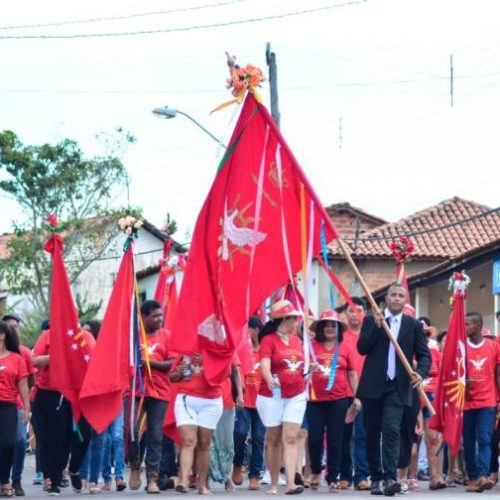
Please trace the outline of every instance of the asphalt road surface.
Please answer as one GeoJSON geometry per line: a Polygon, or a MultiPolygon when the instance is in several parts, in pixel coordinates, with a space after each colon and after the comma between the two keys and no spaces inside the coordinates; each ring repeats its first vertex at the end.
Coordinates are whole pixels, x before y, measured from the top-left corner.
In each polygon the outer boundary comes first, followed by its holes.
{"type": "MultiPolygon", "coordinates": [[[[395,500],[428,500],[438,496],[442,499],[477,498],[478,493],[466,493],[463,486],[436,491],[429,491],[427,482],[420,482],[421,489],[417,491],[412,491],[406,494],[399,494],[394,497],[395,500]]],[[[234,497],[244,499],[270,499],[265,493],[267,486],[263,485],[261,491],[249,491],[245,482],[242,486],[236,487],[235,493],[224,493],[223,485],[211,484],[213,494],[211,499],[230,499],[234,497]]],[[[366,499],[373,498],[369,492],[358,492],[351,489],[336,493],[329,493],[325,484],[319,490],[313,491],[306,489],[304,493],[295,497],[304,499],[319,498],[335,498],[366,499]]],[[[33,480],[35,476],[34,457],[30,454],[26,459],[26,464],[22,481],[27,497],[34,498],[49,498],[40,486],[33,485],[33,480]]],[[[120,493],[115,491],[93,495],[99,498],[124,496],[129,499],[138,498],[155,497],[151,495],[147,495],[145,491],[132,491],[128,489],[120,493]]],[[[198,496],[196,490],[190,490],[190,493],[182,495],[171,490],[161,492],[159,496],[167,496],[175,498],[188,498],[192,496],[198,496]]],[[[500,484],[488,492],[483,492],[479,498],[486,499],[500,499],[500,484]]],[[[61,497],[80,497],[89,495],[85,493],[75,494],[70,487],[62,489],[61,497]]],[[[277,496],[285,498],[283,486],[277,496]]]]}

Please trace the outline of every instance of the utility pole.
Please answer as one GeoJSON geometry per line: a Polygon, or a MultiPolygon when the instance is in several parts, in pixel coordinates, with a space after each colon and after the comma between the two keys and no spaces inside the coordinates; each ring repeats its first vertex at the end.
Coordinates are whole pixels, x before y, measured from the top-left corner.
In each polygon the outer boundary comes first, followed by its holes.
{"type": "Polygon", "coordinates": [[[270,96],[271,98],[271,114],[278,128],[280,127],[280,116],[278,98],[277,75],[277,71],[276,56],[274,52],[271,52],[271,47],[269,41],[266,45],[266,62],[269,69],[270,96]]]}
{"type": "Polygon", "coordinates": [[[453,107],[454,101],[454,87],[453,89],[454,83],[454,74],[453,59],[453,55],[450,55],[450,103],[451,107],[453,107]]]}

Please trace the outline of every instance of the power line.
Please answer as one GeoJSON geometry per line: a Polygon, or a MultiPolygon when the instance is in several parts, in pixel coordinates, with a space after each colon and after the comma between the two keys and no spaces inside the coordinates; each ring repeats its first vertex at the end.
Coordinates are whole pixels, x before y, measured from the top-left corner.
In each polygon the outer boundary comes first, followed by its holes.
{"type": "Polygon", "coordinates": [[[15,40],[22,39],[26,40],[35,39],[74,39],[104,37],[110,37],[131,36],[172,33],[215,28],[274,20],[289,17],[318,12],[364,3],[369,0],[352,0],[352,1],[315,8],[307,9],[260,17],[201,25],[195,25],[176,28],[172,28],[148,30],[110,33],[86,33],[67,35],[1,35],[0,40],[15,40]]]}
{"type": "MultiPolygon", "coordinates": [[[[21,89],[17,88],[0,89],[0,92],[9,93],[40,93],[55,94],[59,93],[72,94],[162,94],[185,93],[211,93],[220,92],[220,88],[202,89],[171,89],[167,90],[153,89],[97,89],[93,90],[83,89],[52,89],[30,88],[21,89]]],[[[414,79],[401,79],[380,81],[364,82],[350,82],[331,84],[285,86],[281,86],[281,90],[294,91],[319,89],[323,88],[385,86],[394,85],[402,85],[440,80],[445,81],[449,80],[449,76],[429,76],[429,77],[414,79]]],[[[453,77],[456,80],[471,80],[477,78],[495,77],[500,76],[500,72],[492,72],[475,75],[461,75],[453,77]]]]}
{"type": "Polygon", "coordinates": [[[120,20],[167,14],[172,13],[192,11],[218,7],[248,1],[246,0],[227,0],[220,2],[196,6],[179,8],[167,10],[155,11],[125,15],[77,20],[59,21],[35,24],[0,26],[0,30],[27,29],[45,27],[55,27],[78,24],[84,24],[120,20]]]}

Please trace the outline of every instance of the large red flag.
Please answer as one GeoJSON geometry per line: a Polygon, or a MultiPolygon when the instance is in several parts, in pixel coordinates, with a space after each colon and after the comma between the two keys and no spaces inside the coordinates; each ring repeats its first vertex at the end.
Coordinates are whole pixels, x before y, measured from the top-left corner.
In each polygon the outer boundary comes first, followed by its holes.
{"type": "Polygon", "coordinates": [[[134,319],[137,315],[134,288],[134,271],[132,249],[131,242],[123,256],[117,276],[99,333],[99,338],[86,374],[80,396],[80,403],[84,415],[93,428],[100,434],[121,412],[123,403],[123,391],[130,386],[130,382],[134,365],[134,319]]]}
{"type": "Polygon", "coordinates": [[[190,249],[190,255],[179,299],[171,343],[171,350],[183,353],[199,350],[203,354],[206,380],[211,384],[219,384],[226,373],[235,349],[239,344],[241,332],[251,313],[256,310],[271,293],[293,279],[293,275],[306,266],[305,257],[318,254],[321,248],[320,235],[321,224],[325,222],[327,243],[338,235],[329,218],[267,110],[250,92],[246,98],[228,148],[197,220],[190,249]]]}
{"type": "Polygon", "coordinates": [[[436,415],[432,416],[429,423],[430,427],[442,433],[443,439],[449,446],[454,457],[460,449],[462,435],[466,372],[466,349],[465,310],[464,303],[466,296],[465,289],[469,279],[462,273],[455,273],[453,279],[455,290],[453,298],[453,308],[448,327],[445,346],[442,357],[438,388],[434,404],[436,415]]]}
{"type": "Polygon", "coordinates": [[[52,256],[52,272],[50,294],[50,334],[50,353],[49,374],[52,387],[58,390],[68,399],[72,406],[74,420],[78,422],[80,415],[80,408],[78,397],[89,362],[94,344],[94,339],[89,333],[81,329],[78,319],[78,314],[71,291],[62,255],[63,244],[60,234],[53,234],[43,247],[52,256]]]}

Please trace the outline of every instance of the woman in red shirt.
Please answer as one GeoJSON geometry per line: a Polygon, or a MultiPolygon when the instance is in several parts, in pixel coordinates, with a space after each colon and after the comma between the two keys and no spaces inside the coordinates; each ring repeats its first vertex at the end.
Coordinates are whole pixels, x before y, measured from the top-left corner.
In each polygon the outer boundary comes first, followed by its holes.
{"type": "Polygon", "coordinates": [[[16,335],[4,321],[0,321],[0,441],[0,479],[1,487],[0,496],[7,497],[13,497],[13,491],[9,482],[11,469],[13,464],[14,450],[16,440],[18,419],[17,414],[17,398],[20,393],[24,407],[23,411],[24,423],[29,422],[30,408],[29,391],[27,382],[28,372],[25,362],[19,351],[19,341],[16,335]]]}
{"type": "Polygon", "coordinates": [[[265,449],[267,466],[271,475],[271,485],[268,493],[277,494],[281,458],[281,445],[283,445],[283,460],[285,467],[287,494],[303,493],[303,485],[295,485],[295,476],[300,428],[305,414],[306,402],[305,383],[303,371],[305,361],[301,339],[292,333],[296,330],[297,318],[301,315],[288,300],[279,300],[272,308],[270,315],[271,320],[264,327],[261,337],[260,353],[261,373],[262,377],[256,402],[257,410],[262,421],[267,429],[265,449]]]}
{"type": "MultiPolygon", "coordinates": [[[[312,364],[311,397],[307,405],[307,415],[309,430],[309,437],[308,441],[312,474],[310,484],[311,488],[318,489],[320,482],[324,439],[326,430],[327,454],[326,480],[331,492],[341,491],[337,481],[340,471],[343,429],[347,411],[349,398],[356,394],[358,382],[356,370],[356,360],[351,343],[343,342],[343,334],[345,327],[340,321],[338,314],[331,310],[325,310],[319,320],[312,323],[311,328],[316,334],[312,344],[312,349],[318,360],[312,364]],[[334,369],[332,379],[332,364],[334,369]]],[[[362,403],[356,397],[351,405],[353,413],[359,412],[362,403]]]]}
{"type": "Polygon", "coordinates": [[[179,469],[180,480],[175,490],[181,493],[187,493],[190,473],[193,466],[195,450],[200,494],[210,494],[207,478],[210,461],[210,454],[209,450],[213,432],[223,412],[223,405],[221,393],[221,388],[208,385],[203,373],[203,361],[201,355],[194,352],[191,356],[183,356],[175,369],[170,375],[170,380],[176,385],[172,388],[176,393],[174,408],[175,420],[181,440],[181,446],[179,458],[180,471],[179,469]]]}

